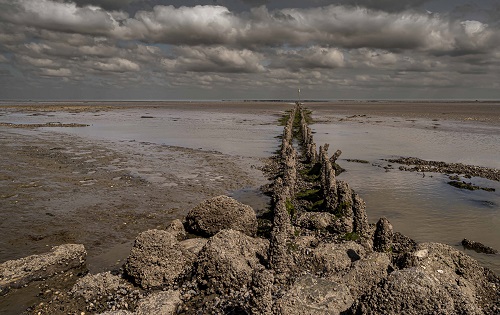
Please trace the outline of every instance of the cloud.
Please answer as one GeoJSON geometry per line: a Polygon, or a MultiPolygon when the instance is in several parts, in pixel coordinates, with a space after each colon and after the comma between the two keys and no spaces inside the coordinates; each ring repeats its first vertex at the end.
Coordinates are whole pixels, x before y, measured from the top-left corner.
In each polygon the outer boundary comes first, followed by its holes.
{"type": "Polygon", "coordinates": [[[335,48],[328,48],[316,46],[312,46],[304,49],[288,50],[279,50],[270,65],[271,68],[285,68],[297,70],[302,69],[332,69],[344,66],[344,56],[343,52],[335,48]]]}
{"type": "Polygon", "coordinates": [[[129,19],[123,22],[123,26],[115,30],[114,35],[120,37],[125,38],[140,39],[146,41],[159,42],[173,44],[183,44],[196,45],[205,44],[209,45],[227,43],[237,35],[240,20],[231,13],[227,8],[220,6],[206,6],[184,7],[176,8],[172,6],[155,6],[152,11],[139,11],[133,19],[129,19]]]}
{"type": "Polygon", "coordinates": [[[77,7],[75,3],[63,3],[46,0],[19,0],[13,3],[8,0],[1,0],[0,4],[5,9],[0,12],[0,19],[16,24],[37,27],[64,32],[73,32],[83,34],[109,34],[112,29],[117,26],[117,22],[114,18],[112,13],[95,6],[77,7]]]}
{"type": "MultiPolygon", "coordinates": [[[[82,7],[91,5],[92,6],[97,6],[107,10],[120,10],[126,8],[131,4],[135,2],[141,2],[141,0],[76,0],[72,1],[75,2],[78,6],[82,7]]],[[[68,2],[70,1],[65,1],[68,2]]]]}
{"type": "Polygon", "coordinates": [[[259,1],[220,0],[215,3],[211,0],[176,0],[167,2],[156,0],[78,0],[74,3],[68,0],[0,0],[0,62],[17,80],[3,80],[0,89],[2,94],[19,82],[25,82],[27,88],[73,84],[73,88],[139,90],[153,91],[154,87],[181,88],[189,94],[199,88],[212,89],[227,87],[235,95],[253,90],[257,86],[274,91],[299,86],[328,94],[334,86],[349,91],[373,90],[378,87],[386,90],[416,86],[435,87],[491,86],[500,72],[500,23],[465,13],[461,19],[451,12],[426,13],[420,9],[425,0],[407,1],[384,0],[334,1],[267,1],[267,7],[257,5],[259,1]]]}
{"type": "Polygon", "coordinates": [[[136,63],[132,61],[126,59],[120,58],[112,58],[105,61],[98,61],[89,63],[90,67],[96,70],[108,72],[134,72],[140,70],[140,66],[136,63]]]}
{"type": "Polygon", "coordinates": [[[34,58],[27,56],[21,56],[18,58],[20,62],[26,64],[36,67],[40,68],[44,68],[59,67],[59,64],[50,59],[42,58],[34,58]]]}
{"type": "Polygon", "coordinates": [[[188,71],[197,72],[241,73],[252,73],[265,71],[260,61],[263,57],[256,53],[246,49],[240,50],[230,49],[222,46],[212,47],[200,47],[202,46],[192,47],[184,46],[175,48],[174,51],[178,57],[170,58],[166,58],[162,60],[162,65],[166,70],[176,72],[184,72],[188,71]]]}
{"type": "Polygon", "coordinates": [[[64,3],[47,0],[19,0],[16,5],[7,5],[0,17],[5,21],[26,26],[34,26],[47,30],[66,32],[78,35],[99,35],[118,40],[138,40],[147,43],[158,43],[195,46],[203,45],[212,46],[226,45],[236,48],[258,49],[263,47],[304,46],[318,45],[324,47],[351,48],[369,48],[391,50],[420,50],[444,53],[475,51],[485,50],[498,44],[498,30],[490,29],[487,25],[477,21],[452,21],[437,15],[408,11],[392,13],[371,10],[360,7],[350,7],[334,5],[318,8],[294,8],[269,11],[266,7],[257,7],[246,13],[236,14],[225,7],[212,5],[188,7],[180,7],[157,5],[150,11],[138,11],[133,18],[123,13],[104,10],[93,6],[79,7],[73,3],[64,3]]]}
{"type": "MultiPolygon", "coordinates": [[[[372,9],[381,10],[389,12],[397,12],[419,7],[420,7],[425,3],[432,1],[430,0],[376,0],[342,0],[334,2],[338,4],[356,6],[360,6],[372,9]]],[[[325,1],[330,3],[333,1],[325,1]]]]}
{"type": "Polygon", "coordinates": [[[57,77],[70,77],[72,74],[71,70],[66,68],[61,68],[59,69],[41,69],[41,74],[42,76],[57,77]]]}

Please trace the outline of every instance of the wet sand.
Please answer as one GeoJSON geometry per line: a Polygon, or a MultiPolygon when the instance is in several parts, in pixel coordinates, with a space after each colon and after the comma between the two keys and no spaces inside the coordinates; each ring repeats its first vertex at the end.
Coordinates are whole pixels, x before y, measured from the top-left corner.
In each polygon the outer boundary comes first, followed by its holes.
{"type": "Polygon", "coordinates": [[[265,180],[260,172],[251,166],[259,166],[262,160],[230,156],[215,152],[137,142],[121,142],[117,143],[93,142],[75,136],[58,133],[3,129],[0,138],[1,191],[0,198],[1,210],[0,217],[2,238],[0,242],[0,261],[18,258],[32,254],[45,252],[52,246],[67,243],[83,243],[89,253],[89,268],[96,271],[118,267],[128,253],[131,243],[140,231],[155,228],[165,228],[171,220],[182,217],[195,205],[206,198],[248,187],[257,187],[265,180]]]}

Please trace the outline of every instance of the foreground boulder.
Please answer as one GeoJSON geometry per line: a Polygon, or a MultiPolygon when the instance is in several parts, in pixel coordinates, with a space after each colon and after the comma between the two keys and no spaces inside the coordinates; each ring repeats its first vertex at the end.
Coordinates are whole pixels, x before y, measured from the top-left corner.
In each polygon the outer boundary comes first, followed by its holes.
{"type": "Polygon", "coordinates": [[[188,228],[194,233],[203,236],[212,236],[224,229],[230,229],[237,230],[249,236],[254,236],[257,231],[257,220],[255,212],[250,206],[241,203],[232,198],[222,195],[204,201],[191,210],[188,214],[186,218],[188,228]]]}
{"type": "Polygon", "coordinates": [[[174,285],[176,281],[185,271],[189,270],[196,255],[192,250],[180,245],[175,235],[167,231],[155,230],[148,230],[140,234],[136,239],[133,247],[125,265],[125,271],[134,281],[138,285],[145,289],[174,285]]]}
{"type": "Polygon", "coordinates": [[[346,284],[349,287],[351,294],[355,299],[364,294],[370,291],[372,287],[377,285],[388,276],[389,272],[394,271],[388,254],[374,252],[369,254],[363,259],[358,260],[353,263],[351,268],[346,275],[342,278],[342,282],[346,284]]]}
{"type": "Polygon", "coordinates": [[[194,270],[198,283],[202,283],[208,286],[210,290],[217,292],[226,292],[230,289],[237,290],[247,286],[251,283],[254,270],[261,270],[265,269],[261,262],[267,260],[267,251],[269,244],[268,240],[250,237],[238,231],[232,230],[223,230],[208,241],[199,254],[194,270]]]}
{"type": "Polygon", "coordinates": [[[465,296],[469,304],[477,305],[487,310],[493,307],[496,311],[500,311],[500,278],[488,269],[483,267],[473,258],[459,251],[448,245],[437,243],[422,243],[417,245],[415,251],[407,256],[406,266],[421,268],[423,272],[432,277],[437,279],[443,286],[454,290],[456,296],[465,296]]]}
{"type": "Polygon", "coordinates": [[[500,279],[489,270],[480,266],[477,261],[448,245],[436,243],[423,243],[417,245],[414,251],[406,255],[406,259],[403,263],[406,269],[394,271],[375,288],[373,288],[361,297],[353,311],[358,314],[373,313],[392,314],[495,314],[499,312],[500,298],[500,279]]]}
{"type": "Polygon", "coordinates": [[[465,310],[459,305],[455,305],[454,300],[446,288],[437,279],[426,274],[423,269],[417,268],[412,268],[392,272],[385,282],[380,286],[375,289],[371,290],[369,294],[361,298],[356,308],[356,314],[481,314],[475,308],[465,310]]]}
{"type": "Polygon", "coordinates": [[[83,245],[79,244],[67,244],[54,247],[50,252],[38,255],[34,255],[15,260],[6,261],[0,265],[0,295],[5,293],[11,288],[18,288],[30,282],[47,278],[61,272],[65,272],[74,269],[85,269],[86,257],[87,253],[83,245]]]}

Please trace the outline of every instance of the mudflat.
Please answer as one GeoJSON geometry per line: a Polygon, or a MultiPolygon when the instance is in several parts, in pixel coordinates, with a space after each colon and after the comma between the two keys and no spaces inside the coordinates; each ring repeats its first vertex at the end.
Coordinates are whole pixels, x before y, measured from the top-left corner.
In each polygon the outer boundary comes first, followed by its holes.
{"type": "Polygon", "coordinates": [[[131,243],[139,232],[153,228],[165,228],[173,219],[182,217],[195,205],[204,199],[247,187],[258,187],[265,179],[257,168],[261,163],[261,159],[226,155],[219,152],[132,141],[121,141],[115,142],[95,141],[72,135],[41,130],[0,127],[0,208],[0,232],[3,236],[0,242],[0,262],[46,251],[53,246],[66,243],[83,243],[89,252],[89,268],[97,271],[120,265],[120,260],[126,258],[131,247],[131,243]]]}
{"type": "MultiPolygon", "coordinates": [[[[68,243],[83,243],[88,252],[88,263],[92,273],[119,268],[129,253],[133,241],[140,232],[154,228],[163,229],[174,219],[183,218],[191,208],[208,198],[262,185],[267,181],[259,169],[265,162],[261,151],[252,156],[229,154],[213,150],[128,139],[107,140],[54,131],[65,128],[63,124],[81,124],[84,130],[87,123],[82,117],[91,114],[106,119],[124,110],[144,109],[145,115],[138,117],[145,125],[151,117],[150,110],[167,111],[181,110],[206,113],[242,115],[252,114],[262,118],[261,124],[270,124],[268,117],[277,119],[283,111],[292,108],[292,104],[275,102],[88,102],[82,103],[55,102],[40,104],[26,103],[0,104],[0,199],[0,231],[4,236],[0,242],[0,262],[45,252],[52,246],[68,243]],[[58,124],[46,125],[61,112],[72,115],[71,121],[62,121],[58,124]]],[[[337,102],[305,104],[312,111],[317,123],[329,123],[345,120],[352,120],[363,123],[402,125],[414,128],[428,128],[426,124],[414,124],[415,121],[425,121],[435,125],[440,121],[452,121],[487,128],[500,126],[500,104],[493,102],[420,102],[416,103],[394,102],[337,102]]],[[[244,148],[249,143],[241,142],[237,146],[244,148]]],[[[259,125],[259,118],[255,118],[254,126],[259,125]]],[[[274,142],[279,148],[279,139],[274,142]]]]}
{"type": "MultiPolygon", "coordinates": [[[[283,111],[292,107],[290,103],[276,102],[48,102],[42,103],[2,102],[0,106],[0,131],[0,180],[1,232],[4,236],[0,242],[0,262],[46,251],[48,247],[71,242],[84,244],[89,252],[90,267],[99,270],[120,264],[119,260],[125,258],[133,240],[140,231],[164,227],[173,219],[183,217],[194,205],[207,198],[248,187],[257,187],[266,182],[258,167],[264,162],[262,158],[230,155],[214,151],[136,141],[94,141],[88,138],[37,128],[47,125],[45,120],[33,126],[29,124],[58,112],[73,114],[71,123],[78,124],[82,113],[91,113],[106,117],[125,109],[189,110],[215,113],[248,114],[276,117],[283,111]],[[13,128],[11,117],[30,116],[30,121],[13,128]]],[[[401,124],[416,119],[461,121],[478,125],[500,126],[500,106],[498,102],[366,102],[345,101],[325,103],[315,102],[306,104],[320,122],[336,121],[333,117],[351,115],[370,123],[370,116],[402,118],[401,124]]]]}

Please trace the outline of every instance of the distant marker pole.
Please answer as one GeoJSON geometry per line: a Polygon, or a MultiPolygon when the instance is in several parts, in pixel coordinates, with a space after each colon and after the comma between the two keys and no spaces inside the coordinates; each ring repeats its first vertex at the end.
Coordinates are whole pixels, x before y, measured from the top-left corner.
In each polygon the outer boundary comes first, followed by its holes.
{"type": "Polygon", "coordinates": [[[298,88],[298,103],[300,104],[301,103],[300,92],[300,88],[298,88]]]}

